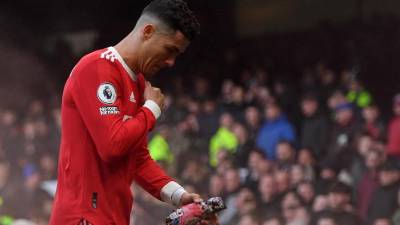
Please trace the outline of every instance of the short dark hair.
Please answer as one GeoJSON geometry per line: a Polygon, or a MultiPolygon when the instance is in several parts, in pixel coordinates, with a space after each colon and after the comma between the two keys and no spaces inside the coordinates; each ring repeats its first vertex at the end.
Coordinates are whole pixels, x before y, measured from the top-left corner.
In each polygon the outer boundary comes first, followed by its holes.
{"type": "Polygon", "coordinates": [[[158,18],[163,21],[166,25],[175,30],[180,30],[189,41],[193,40],[200,31],[200,27],[199,23],[194,14],[189,8],[186,2],[182,0],[153,0],[143,9],[142,15],[147,14],[158,18]]]}

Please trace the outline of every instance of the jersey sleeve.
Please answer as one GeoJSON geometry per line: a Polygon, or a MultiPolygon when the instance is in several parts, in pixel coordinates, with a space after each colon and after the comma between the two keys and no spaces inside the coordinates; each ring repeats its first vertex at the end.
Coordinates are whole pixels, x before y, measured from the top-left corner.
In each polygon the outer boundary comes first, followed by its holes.
{"type": "Polygon", "coordinates": [[[137,154],[135,160],[135,162],[138,164],[133,172],[134,174],[134,180],[145,190],[156,198],[161,200],[161,190],[165,185],[174,180],[165,173],[161,168],[151,157],[147,148],[147,144],[143,144],[137,154]]]}
{"type": "Polygon", "coordinates": [[[122,107],[121,94],[123,93],[121,76],[115,65],[108,61],[100,58],[87,63],[82,67],[75,68],[70,78],[72,81],[71,95],[78,111],[96,147],[101,159],[107,162],[110,162],[123,156],[134,150],[136,146],[139,146],[149,131],[155,126],[156,119],[153,114],[148,108],[144,107],[139,108],[137,114],[126,121],[120,111],[122,107]]]}

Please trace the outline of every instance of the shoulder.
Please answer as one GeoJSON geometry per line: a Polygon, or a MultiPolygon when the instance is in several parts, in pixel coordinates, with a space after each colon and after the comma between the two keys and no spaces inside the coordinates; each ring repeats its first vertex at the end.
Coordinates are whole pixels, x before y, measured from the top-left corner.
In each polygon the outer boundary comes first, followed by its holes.
{"type": "Polygon", "coordinates": [[[90,53],[82,57],[80,61],[76,65],[72,71],[69,79],[72,86],[79,88],[83,86],[92,85],[101,87],[101,85],[108,83],[117,89],[121,88],[123,84],[120,73],[121,73],[117,63],[117,59],[113,56],[108,54],[108,49],[102,49],[90,53]]]}
{"type": "Polygon", "coordinates": [[[82,57],[75,67],[74,70],[75,71],[90,69],[94,69],[100,71],[105,69],[105,68],[117,70],[118,68],[117,63],[117,59],[113,52],[107,48],[103,49],[102,49],[94,51],[82,57]]]}

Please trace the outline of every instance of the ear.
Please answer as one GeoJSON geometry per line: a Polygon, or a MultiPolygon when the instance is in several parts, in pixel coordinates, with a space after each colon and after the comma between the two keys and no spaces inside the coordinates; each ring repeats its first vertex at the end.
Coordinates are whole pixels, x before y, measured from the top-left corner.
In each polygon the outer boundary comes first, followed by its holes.
{"type": "Polygon", "coordinates": [[[155,32],[155,26],[152,24],[147,24],[143,27],[142,32],[142,33],[144,40],[146,40],[152,37],[155,32]]]}

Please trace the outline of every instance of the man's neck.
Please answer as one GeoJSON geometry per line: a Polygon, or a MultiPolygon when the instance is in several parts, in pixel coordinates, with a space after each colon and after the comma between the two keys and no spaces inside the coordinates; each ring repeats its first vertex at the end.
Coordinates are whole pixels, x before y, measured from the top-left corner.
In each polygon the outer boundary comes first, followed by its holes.
{"type": "Polygon", "coordinates": [[[120,55],[124,61],[135,74],[137,74],[141,72],[138,70],[137,61],[135,60],[138,58],[134,56],[136,55],[134,52],[134,47],[130,47],[125,39],[127,38],[125,38],[116,45],[114,47],[120,55]]]}

